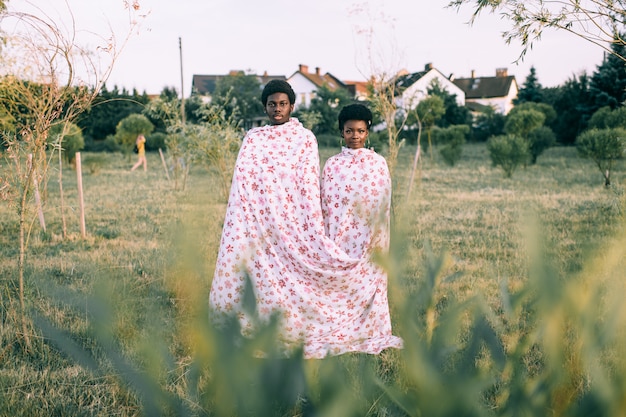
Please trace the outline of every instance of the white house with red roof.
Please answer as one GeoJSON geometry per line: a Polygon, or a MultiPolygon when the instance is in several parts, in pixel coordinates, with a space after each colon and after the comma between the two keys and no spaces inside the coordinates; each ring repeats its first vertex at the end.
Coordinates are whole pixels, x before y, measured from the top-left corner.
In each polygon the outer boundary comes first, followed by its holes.
{"type": "Polygon", "coordinates": [[[320,68],[316,67],[314,72],[309,72],[309,67],[300,63],[299,69],[287,78],[287,82],[292,86],[296,96],[295,109],[309,107],[312,99],[316,97],[317,90],[324,85],[332,91],[342,88],[347,89],[346,84],[328,72],[322,75],[320,68]]]}

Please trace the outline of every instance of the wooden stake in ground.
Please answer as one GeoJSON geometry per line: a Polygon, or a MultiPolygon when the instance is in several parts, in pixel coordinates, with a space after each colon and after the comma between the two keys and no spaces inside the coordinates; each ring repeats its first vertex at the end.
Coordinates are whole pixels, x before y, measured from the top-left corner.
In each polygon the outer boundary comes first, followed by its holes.
{"type": "Polygon", "coordinates": [[[78,192],[80,212],[80,228],[82,237],[86,239],[85,211],[84,206],[83,188],[82,181],[82,172],[81,155],[78,151],[75,156],[76,163],[77,181],[78,192]]]}
{"type": "MultiPolygon", "coordinates": [[[[43,231],[46,232],[46,227],[39,189],[36,170],[33,169],[32,178],[33,185],[34,191],[34,196],[38,214],[39,221],[43,231]]],[[[31,170],[32,168],[32,163],[33,155],[29,153],[28,158],[28,169],[31,170]]]]}
{"type": "Polygon", "coordinates": [[[170,180],[169,172],[168,171],[166,162],[161,148],[159,148],[159,152],[163,167],[164,167],[165,173],[168,180],[170,180]]]}
{"type": "Polygon", "coordinates": [[[421,151],[421,145],[420,147],[419,142],[418,140],[418,145],[416,151],[412,168],[408,191],[407,194],[407,202],[410,198],[413,184],[414,180],[421,151]]]}

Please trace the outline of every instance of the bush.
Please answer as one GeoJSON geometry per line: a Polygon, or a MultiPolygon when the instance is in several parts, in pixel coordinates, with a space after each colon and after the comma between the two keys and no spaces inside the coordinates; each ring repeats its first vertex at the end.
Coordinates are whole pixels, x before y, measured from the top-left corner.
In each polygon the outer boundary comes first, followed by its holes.
{"type": "Polygon", "coordinates": [[[539,156],[547,149],[553,146],[556,142],[556,137],[554,133],[550,128],[545,126],[541,126],[531,131],[528,136],[529,145],[530,157],[531,164],[535,164],[539,156]]]}
{"type": "Polygon", "coordinates": [[[495,136],[489,139],[487,143],[487,147],[493,166],[499,166],[503,169],[505,178],[510,178],[518,166],[527,163],[530,154],[528,141],[516,135],[505,135],[495,136]]]}
{"type": "Polygon", "coordinates": [[[319,148],[320,147],[335,147],[339,148],[341,145],[340,140],[342,143],[340,135],[339,134],[335,135],[329,134],[320,134],[316,136],[319,148]]]}
{"type": "Polygon", "coordinates": [[[99,174],[100,170],[106,161],[106,157],[101,154],[91,154],[85,156],[82,160],[82,166],[84,166],[90,174],[99,174]]]}
{"type": "Polygon", "coordinates": [[[64,158],[68,163],[73,161],[76,153],[85,147],[85,143],[81,129],[75,123],[61,123],[59,124],[54,124],[49,131],[48,139],[48,143],[60,146],[62,150],[64,158]]]}
{"type": "Polygon", "coordinates": [[[382,132],[376,132],[370,131],[369,136],[369,144],[365,144],[369,148],[373,148],[376,152],[381,153],[387,147],[388,143],[388,136],[382,132]]]}
{"type": "Polygon", "coordinates": [[[158,150],[160,147],[164,152],[167,148],[166,143],[167,134],[160,132],[155,132],[148,137],[146,141],[146,150],[151,151],[158,150]]]}
{"type": "Polygon", "coordinates": [[[605,186],[610,186],[611,182],[610,179],[614,161],[618,159],[623,158],[626,151],[626,129],[620,128],[609,128],[601,129],[593,128],[584,132],[577,138],[576,142],[577,150],[581,156],[592,159],[605,178],[605,186]]]}
{"type": "Polygon", "coordinates": [[[129,153],[132,149],[139,134],[147,135],[154,130],[154,126],[147,117],[141,114],[131,114],[120,121],[116,127],[116,131],[115,138],[117,143],[121,145],[123,150],[129,153]]]}
{"type": "Polygon", "coordinates": [[[434,142],[441,145],[439,151],[445,162],[450,166],[454,166],[460,158],[462,154],[462,146],[466,143],[466,138],[470,131],[470,127],[467,125],[456,125],[445,128],[439,128],[433,129],[434,142]]]}
{"type": "Polygon", "coordinates": [[[472,128],[471,137],[470,141],[479,142],[486,142],[491,137],[503,134],[505,122],[505,115],[497,112],[492,107],[485,107],[476,118],[472,128]]]}
{"type": "Polygon", "coordinates": [[[113,135],[109,135],[104,141],[104,143],[103,150],[109,152],[117,152],[122,151],[122,147],[118,142],[115,136],[113,135]]]}

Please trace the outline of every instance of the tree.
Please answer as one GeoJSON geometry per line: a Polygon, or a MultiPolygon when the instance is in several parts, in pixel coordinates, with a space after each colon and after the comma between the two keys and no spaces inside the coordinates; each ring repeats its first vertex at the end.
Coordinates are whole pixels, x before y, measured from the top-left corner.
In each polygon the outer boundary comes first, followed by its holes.
{"type": "Polygon", "coordinates": [[[391,177],[393,180],[399,152],[402,143],[399,139],[399,135],[406,123],[409,112],[407,111],[398,112],[399,109],[396,101],[397,91],[396,85],[397,75],[391,76],[385,73],[381,73],[372,77],[368,85],[369,91],[369,99],[373,112],[379,114],[385,127],[387,136],[387,161],[391,177]]]}
{"type": "Polygon", "coordinates": [[[614,110],[607,106],[596,111],[589,120],[588,127],[601,129],[608,128],[626,128],[626,107],[622,106],[614,110]]]}
{"type": "MultiPolygon", "coordinates": [[[[394,41],[393,34],[394,30],[392,21],[386,14],[384,9],[372,14],[370,3],[364,3],[355,6],[351,13],[358,17],[359,24],[354,28],[357,35],[363,42],[362,46],[364,53],[357,55],[357,67],[361,68],[368,83],[368,98],[375,120],[380,117],[379,125],[384,127],[387,140],[386,158],[392,181],[396,182],[395,169],[400,149],[404,143],[400,136],[400,132],[404,129],[411,105],[399,108],[398,98],[400,97],[398,82],[401,73],[397,53],[397,45],[394,41]],[[386,32],[392,36],[384,36],[386,32]]],[[[394,203],[392,199],[392,211],[394,203]]]]}
{"type": "Polygon", "coordinates": [[[528,142],[519,136],[513,134],[503,135],[491,137],[487,142],[487,147],[493,167],[499,166],[503,169],[505,178],[511,178],[514,171],[528,160],[529,156],[529,151],[528,142]]]}
{"type": "Polygon", "coordinates": [[[538,103],[543,101],[543,96],[542,87],[538,80],[534,66],[531,65],[530,72],[522,86],[519,90],[518,95],[513,101],[515,105],[527,102],[536,102],[538,103]]]}
{"type": "Polygon", "coordinates": [[[240,146],[243,133],[238,120],[226,117],[226,110],[216,105],[206,105],[200,113],[202,121],[192,129],[193,134],[188,134],[188,144],[194,160],[211,170],[217,173],[220,183],[221,197],[227,200],[232,180],[233,171],[240,146]]]}
{"type": "Polygon", "coordinates": [[[502,33],[506,42],[510,43],[515,40],[521,42],[522,50],[519,59],[523,59],[526,53],[540,39],[544,29],[554,29],[564,31],[581,38],[594,44],[622,60],[626,60],[623,50],[612,50],[609,45],[624,45],[626,41],[620,36],[616,36],[623,28],[623,19],[626,14],[623,1],[603,0],[584,2],[577,0],[570,0],[551,2],[540,0],[453,0],[448,3],[448,7],[459,9],[469,3],[474,11],[470,21],[472,25],[483,11],[498,13],[505,19],[510,21],[512,28],[502,33]]]}
{"type": "MultiPolygon", "coordinates": [[[[421,100],[417,105],[414,112],[411,112],[410,115],[414,115],[417,119],[418,123],[418,138],[421,136],[421,130],[424,129],[426,131],[428,143],[428,148],[432,159],[432,141],[431,132],[437,121],[445,112],[444,101],[440,96],[432,95],[421,100]]],[[[412,119],[410,116],[406,124],[410,124],[412,119]]],[[[418,146],[421,145],[418,139],[418,146]]]]}
{"type": "Polygon", "coordinates": [[[216,82],[215,90],[212,96],[212,102],[224,109],[226,118],[242,119],[246,126],[255,118],[263,115],[264,111],[263,106],[259,99],[261,89],[261,85],[256,75],[248,75],[240,71],[221,78],[216,82]]]}
{"type": "Polygon", "coordinates": [[[529,132],[528,139],[531,164],[536,164],[538,156],[539,156],[546,150],[555,145],[556,141],[556,137],[553,130],[546,126],[541,126],[534,129],[529,132]]]}
{"type": "Polygon", "coordinates": [[[117,141],[128,154],[131,151],[139,134],[147,135],[154,130],[154,126],[146,116],[142,114],[131,114],[119,122],[116,128],[116,132],[115,137],[117,141]]]}
{"type": "Polygon", "coordinates": [[[554,121],[549,124],[555,134],[559,143],[566,144],[574,144],[577,136],[587,128],[587,122],[592,113],[591,106],[591,97],[589,89],[590,78],[585,72],[577,76],[570,77],[562,86],[543,90],[546,103],[552,105],[557,115],[554,121]]]}
{"type": "MultiPolygon", "coordinates": [[[[95,52],[81,47],[76,40],[76,22],[64,27],[73,27],[74,33],[67,33],[45,13],[41,16],[8,8],[1,11],[0,22],[4,24],[3,41],[0,70],[0,82],[3,95],[0,105],[0,114],[14,115],[13,130],[1,132],[3,141],[7,145],[6,153],[8,164],[12,169],[2,171],[9,177],[0,179],[2,186],[2,196],[17,206],[18,236],[16,240],[18,247],[18,265],[19,307],[23,341],[26,348],[30,348],[30,337],[26,318],[25,287],[25,271],[28,236],[31,232],[33,212],[37,211],[44,230],[42,205],[46,203],[38,198],[39,185],[46,186],[48,179],[48,156],[46,152],[48,134],[53,124],[72,122],[90,106],[110,72],[120,51],[113,41],[95,52]],[[89,88],[84,80],[78,77],[79,72],[95,77],[93,87],[89,88]],[[100,67],[99,58],[106,58],[98,54],[106,54],[111,64],[100,67]]],[[[133,15],[140,7],[137,1],[130,10],[132,20],[129,36],[138,24],[133,15]]],[[[61,212],[64,220],[63,190],[60,176],[61,212]]],[[[6,2],[2,2],[0,9],[4,8],[6,2]]]]}
{"type": "Polygon", "coordinates": [[[504,128],[505,133],[517,135],[524,139],[528,139],[529,133],[534,129],[544,125],[545,115],[540,111],[536,109],[525,109],[513,112],[512,110],[507,116],[504,128]]]}
{"type": "Polygon", "coordinates": [[[553,123],[557,118],[557,114],[554,108],[549,104],[542,102],[524,102],[515,106],[509,113],[507,117],[524,110],[535,110],[541,112],[544,116],[544,125],[549,125],[553,123]]]}
{"type": "Polygon", "coordinates": [[[485,106],[476,117],[471,129],[471,137],[473,141],[480,142],[486,142],[491,137],[501,135],[504,131],[504,127],[506,116],[498,112],[492,107],[485,106]]]}
{"type": "Polygon", "coordinates": [[[48,143],[58,147],[68,163],[74,161],[76,153],[77,152],[84,148],[85,143],[81,129],[76,124],[69,122],[65,123],[59,123],[52,125],[48,138],[48,143]]]}
{"type": "Polygon", "coordinates": [[[440,145],[439,150],[440,153],[445,162],[450,166],[454,166],[459,160],[462,154],[462,148],[466,141],[466,138],[470,131],[470,126],[463,124],[441,128],[434,129],[435,142],[440,145]]]}
{"type": "Polygon", "coordinates": [[[322,116],[319,112],[315,111],[305,110],[301,110],[303,111],[298,111],[297,116],[298,118],[306,128],[313,131],[316,127],[322,120],[322,116]]]}
{"type": "Polygon", "coordinates": [[[601,172],[604,178],[606,187],[611,186],[611,175],[614,163],[616,160],[624,157],[626,150],[626,129],[622,128],[607,128],[601,129],[593,128],[582,133],[577,139],[576,144],[579,154],[584,157],[589,158],[593,161],[601,172]]]}
{"type": "Polygon", "coordinates": [[[621,37],[617,37],[611,46],[613,53],[605,55],[603,61],[597,68],[590,80],[589,91],[593,101],[591,111],[594,112],[601,107],[608,106],[614,109],[623,104],[626,100],[626,65],[623,58],[626,56],[626,46],[623,42],[621,37]]]}
{"type": "Polygon", "coordinates": [[[180,99],[175,95],[165,93],[161,94],[159,98],[153,100],[146,106],[145,113],[150,120],[157,120],[164,125],[167,133],[165,140],[172,169],[174,176],[174,188],[178,189],[179,182],[182,178],[182,186],[184,190],[186,179],[193,159],[193,155],[190,149],[189,138],[186,133],[188,125],[195,125],[200,118],[199,114],[205,105],[199,98],[192,96],[191,100],[195,108],[194,115],[194,123],[190,122],[188,118],[183,125],[182,116],[180,110],[180,99]]]}
{"type": "Polygon", "coordinates": [[[538,158],[545,150],[554,145],[556,140],[554,134],[549,127],[544,126],[545,120],[552,120],[556,117],[556,113],[552,107],[544,103],[527,102],[515,107],[507,116],[504,129],[506,133],[519,136],[527,141],[530,155],[530,160],[531,164],[535,164],[538,158]]]}
{"type": "Polygon", "coordinates": [[[461,125],[465,124],[471,127],[472,121],[472,117],[468,108],[464,106],[460,106],[457,102],[456,95],[449,93],[446,89],[442,87],[438,80],[434,79],[427,89],[428,96],[438,96],[443,99],[445,110],[444,114],[437,120],[436,125],[440,127],[446,127],[454,125],[461,125]]]}
{"type": "MultiPolygon", "coordinates": [[[[309,113],[319,114],[319,119],[313,129],[315,134],[335,134],[338,130],[337,119],[340,111],[344,106],[353,102],[353,98],[345,88],[330,89],[327,85],[323,85],[317,89],[316,95],[311,101],[310,105],[305,111],[309,113]]],[[[293,115],[300,117],[301,112],[297,112],[293,115]]]]}
{"type": "Polygon", "coordinates": [[[143,112],[145,106],[149,100],[146,92],[140,95],[135,89],[131,94],[125,89],[119,90],[117,86],[110,90],[104,85],[94,99],[89,109],[85,112],[81,114],[77,121],[77,125],[82,129],[85,138],[88,143],[103,140],[109,136],[115,134],[117,124],[123,119],[131,114],[139,114],[143,112]]]}

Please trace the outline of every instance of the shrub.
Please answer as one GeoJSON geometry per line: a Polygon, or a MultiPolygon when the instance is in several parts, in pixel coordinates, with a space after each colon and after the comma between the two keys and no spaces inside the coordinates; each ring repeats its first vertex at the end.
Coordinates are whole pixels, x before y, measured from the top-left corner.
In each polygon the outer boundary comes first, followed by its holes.
{"type": "Polygon", "coordinates": [[[161,149],[164,151],[166,150],[166,144],[167,134],[160,132],[155,132],[148,137],[146,141],[146,150],[151,151],[161,149]]]}
{"type": "Polygon", "coordinates": [[[369,148],[373,148],[376,152],[381,153],[387,147],[388,143],[388,139],[386,134],[383,134],[386,132],[375,132],[370,129],[369,138],[369,144],[365,144],[369,148]]]}
{"type": "Polygon", "coordinates": [[[507,115],[504,130],[508,134],[512,134],[520,136],[525,139],[528,139],[529,133],[533,130],[544,125],[546,116],[539,110],[528,109],[528,110],[513,111],[507,115]]]}
{"type": "Polygon", "coordinates": [[[441,145],[439,151],[445,162],[450,166],[454,166],[460,158],[462,154],[462,146],[465,144],[467,135],[469,134],[470,128],[468,125],[456,125],[443,128],[434,129],[433,131],[435,142],[441,145]]]}
{"type": "Polygon", "coordinates": [[[626,128],[626,107],[620,107],[612,110],[608,105],[597,110],[591,117],[588,123],[588,127],[600,129],[609,128],[626,128]]]}
{"type": "Polygon", "coordinates": [[[116,127],[116,132],[115,136],[117,143],[121,145],[123,150],[124,150],[129,154],[135,143],[136,139],[139,134],[147,135],[153,131],[154,126],[147,117],[141,114],[131,114],[120,121],[116,127]]]}
{"type": "Polygon", "coordinates": [[[320,134],[316,136],[319,148],[320,147],[333,147],[338,148],[341,146],[340,143],[341,137],[337,134],[338,135],[326,134],[320,134]]]}
{"type": "Polygon", "coordinates": [[[609,128],[601,129],[593,128],[584,132],[577,138],[576,142],[577,150],[581,156],[592,159],[605,178],[605,186],[609,187],[611,183],[610,179],[614,161],[623,157],[626,151],[626,129],[620,128],[609,128]]]}
{"type": "Polygon", "coordinates": [[[487,147],[493,166],[499,166],[503,169],[505,178],[510,178],[517,167],[527,162],[530,154],[528,142],[519,136],[509,134],[505,135],[495,136],[489,139],[487,143],[487,147]]]}
{"type": "Polygon", "coordinates": [[[49,132],[48,139],[48,143],[60,146],[65,159],[68,163],[73,161],[76,153],[85,147],[85,143],[81,129],[75,123],[59,123],[52,126],[49,132]]]}
{"type": "Polygon", "coordinates": [[[529,132],[528,138],[531,164],[535,164],[539,156],[547,149],[553,146],[556,142],[556,137],[553,131],[549,127],[545,126],[541,126],[529,132]]]}
{"type": "Polygon", "coordinates": [[[104,141],[103,148],[102,146],[103,151],[110,152],[118,152],[122,150],[121,146],[114,135],[108,135],[104,141]]]}
{"type": "Polygon", "coordinates": [[[82,160],[82,165],[87,169],[90,174],[99,174],[100,170],[106,161],[106,157],[101,154],[90,154],[85,156],[82,160]]]}
{"type": "Polygon", "coordinates": [[[490,137],[502,134],[504,130],[505,119],[505,115],[495,111],[492,107],[484,107],[476,118],[472,128],[471,139],[469,140],[476,142],[486,142],[490,137]]]}

